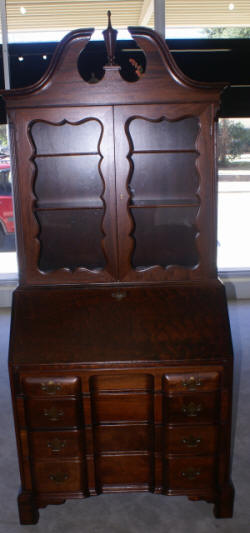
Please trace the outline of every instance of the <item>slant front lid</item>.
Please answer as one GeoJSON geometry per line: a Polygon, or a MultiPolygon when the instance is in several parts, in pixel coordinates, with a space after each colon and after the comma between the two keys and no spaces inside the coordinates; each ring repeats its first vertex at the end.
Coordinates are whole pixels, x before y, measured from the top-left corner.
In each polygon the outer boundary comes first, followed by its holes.
{"type": "Polygon", "coordinates": [[[159,288],[113,288],[85,289],[63,288],[28,290],[20,290],[15,293],[14,304],[14,321],[15,335],[12,339],[11,351],[14,355],[16,364],[29,363],[83,362],[88,364],[102,362],[109,364],[129,361],[134,364],[138,361],[158,364],[170,360],[188,360],[192,358],[199,360],[211,360],[231,356],[231,345],[228,336],[228,319],[223,286],[217,282],[212,286],[204,287],[190,286],[159,288]]]}

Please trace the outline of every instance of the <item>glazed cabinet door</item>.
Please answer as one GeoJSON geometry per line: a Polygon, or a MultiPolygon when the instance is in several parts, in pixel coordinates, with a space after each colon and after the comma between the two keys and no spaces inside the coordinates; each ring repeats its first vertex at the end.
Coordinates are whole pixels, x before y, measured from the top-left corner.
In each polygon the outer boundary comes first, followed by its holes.
{"type": "Polygon", "coordinates": [[[108,282],[117,278],[116,245],[115,176],[113,150],[113,122],[112,107],[96,107],[45,109],[29,109],[26,116],[25,110],[17,110],[14,119],[17,125],[16,135],[17,157],[17,178],[15,184],[20,200],[17,207],[18,247],[26,253],[20,253],[20,273],[22,282],[39,284],[62,282],[68,284],[83,282],[108,282]]]}
{"type": "Polygon", "coordinates": [[[119,280],[124,281],[151,281],[200,279],[206,276],[211,277],[215,270],[215,225],[214,168],[210,158],[214,140],[212,124],[213,109],[205,104],[188,104],[122,106],[115,108],[115,136],[118,218],[118,240],[124,244],[119,250],[119,280]]]}
{"type": "Polygon", "coordinates": [[[16,124],[17,167],[16,196],[19,200],[16,208],[20,274],[22,283],[42,284],[122,281],[133,282],[180,280],[197,280],[215,276],[216,270],[216,209],[214,164],[211,158],[214,141],[213,123],[214,107],[205,103],[185,104],[135,105],[41,109],[18,110],[13,113],[12,119],[16,124]]]}

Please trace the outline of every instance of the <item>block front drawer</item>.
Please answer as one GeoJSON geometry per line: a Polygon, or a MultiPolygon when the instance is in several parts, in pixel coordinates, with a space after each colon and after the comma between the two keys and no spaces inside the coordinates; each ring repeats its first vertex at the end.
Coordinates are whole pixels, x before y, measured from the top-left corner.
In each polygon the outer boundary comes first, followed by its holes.
{"type": "Polygon", "coordinates": [[[110,426],[109,425],[103,426],[97,426],[95,429],[95,447],[98,452],[113,451],[146,451],[152,449],[152,445],[154,436],[154,429],[152,425],[137,425],[135,424],[130,426],[129,425],[121,426],[116,425],[110,426]]]}
{"type": "Polygon", "coordinates": [[[169,488],[174,490],[201,489],[212,488],[214,484],[215,474],[215,461],[213,457],[190,457],[186,458],[172,458],[167,461],[167,475],[169,488]]]}
{"type": "Polygon", "coordinates": [[[170,423],[188,423],[192,424],[197,422],[210,423],[214,423],[218,417],[218,410],[219,404],[217,396],[217,393],[209,393],[197,394],[188,394],[179,396],[167,397],[165,399],[165,411],[166,421],[170,423]]]}
{"type": "Polygon", "coordinates": [[[81,402],[77,399],[73,398],[61,399],[37,399],[33,398],[26,398],[25,405],[27,416],[28,426],[33,429],[39,428],[78,427],[80,420],[80,414],[81,402]]]}
{"type": "Polygon", "coordinates": [[[42,376],[30,376],[21,378],[22,387],[25,394],[29,395],[44,396],[53,396],[68,395],[72,395],[80,393],[80,380],[78,377],[50,376],[40,377],[42,376]]]}
{"type": "Polygon", "coordinates": [[[97,459],[97,466],[100,485],[121,485],[152,484],[152,458],[149,454],[141,455],[121,455],[100,455],[97,459]]]}
{"type": "Polygon", "coordinates": [[[85,485],[84,466],[81,462],[71,462],[66,461],[62,462],[37,462],[33,464],[34,484],[37,491],[46,492],[64,492],[71,491],[76,492],[84,490],[85,485]]]}
{"type": "Polygon", "coordinates": [[[207,454],[207,455],[215,453],[217,442],[217,437],[218,431],[217,426],[190,426],[176,427],[168,427],[165,429],[166,439],[166,452],[170,454],[207,454]]]}
{"type": "Polygon", "coordinates": [[[213,372],[204,372],[197,372],[166,374],[164,377],[164,391],[169,392],[200,392],[213,391],[219,388],[220,373],[215,371],[213,372]]]}
{"type": "Polygon", "coordinates": [[[103,393],[94,396],[92,400],[93,416],[94,422],[97,423],[116,421],[150,421],[153,417],[153,398],[151,394],[140,393],[128,394],[107,394],[103,393]]]}
{"type": "Polygon", "coordinates": [[[83,432],[76,430],[69,430],[67,431],[34,431],[30,433],[31,452],[33,456],[39,458],[62,457],[81,457],[83,453],[83,432]]]}

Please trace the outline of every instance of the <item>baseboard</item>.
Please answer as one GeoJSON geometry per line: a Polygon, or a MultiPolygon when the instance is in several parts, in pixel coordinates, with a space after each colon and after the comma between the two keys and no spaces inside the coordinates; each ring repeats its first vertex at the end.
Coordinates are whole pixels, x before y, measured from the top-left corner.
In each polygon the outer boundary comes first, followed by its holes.
{"type": "Polygon", "coordinates": [[[11,307],[12,299],[12,295],[17,285],[17,281],[7,281],[9,280],[3,281],[1,279],[0,284],[0,308],[7,307],[11,307]]]}
{"type": "Polygon", "coordinates": [[[231,272],[229,276],[225,273],[221,273],[220,278],[223,283],[225,287],[228,299],[238,300],[243,299],[250,299],[250,272],[246,275],[238,274],[234,277],[231,272]]]}

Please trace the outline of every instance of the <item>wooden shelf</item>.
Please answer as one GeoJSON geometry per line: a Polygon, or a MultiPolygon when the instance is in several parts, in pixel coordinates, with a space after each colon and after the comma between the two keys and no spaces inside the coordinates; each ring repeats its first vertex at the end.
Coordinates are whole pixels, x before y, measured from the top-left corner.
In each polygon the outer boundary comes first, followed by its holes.
{"type": "Polygon", "coordinates": [[[70,153],[72,152],[64,153],[50,153],[52,154],[45,153],[39,154],[35,154],[34,159],[38,158],[42,158],[44,157],[48,158],[65,157],[84,156],[94,156],[98,155],[100,156],[102,155],[98,152],[97,151],[93,152],[80,152],[70,153]]]}
{"type": "Polygon", "coordinates": [[[135,209],[142,208],[150,208],[171,207],[199,207],[200,203],[197,201],[191,201],[193,200],[187,198],[181,199],[174,198],[172,199],[168,198],[164,198],[163,200],[158,199],[146,200],[138,200],[134,202],[136,203],[130,203],[129,208],[137,208],[135,209]]]}
{"type": "Polygon", "coordinates": [[[74,210],[89,209],[104,209],[104,206],[101,200],[100,201],[86,202],[86,201],[81,203],[79,202],[73,203],[75,202],[63,202],[47,203],[37,202],[35,209],[35,212],[48,211],[74,210]]]}
{"type": "Polygon", "coordinates": [[[176,154],[181,153],[179,154],[186,153],[196,153],[198,156],[199,154],[198,150],[194,149],[166,149],[164,150],[133,150],[130,155],[132,156],[135,154],[141,154],[145,155],[146,154],[160,154],[171,153],[176,154]]]}

